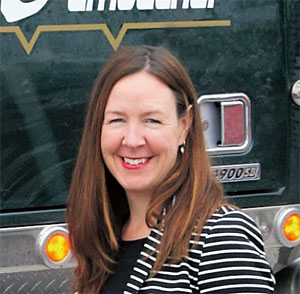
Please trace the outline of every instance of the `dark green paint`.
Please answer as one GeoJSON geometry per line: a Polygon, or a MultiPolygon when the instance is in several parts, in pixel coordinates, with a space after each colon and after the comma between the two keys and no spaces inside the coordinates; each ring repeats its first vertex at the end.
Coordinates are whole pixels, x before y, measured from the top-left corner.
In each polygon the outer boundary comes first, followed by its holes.
{"type": "MultiPolygon", "coordinates": [[[[290,98],[290,87],[299,76],[299,36],[293,31],[300,26],[297,11],[300,1],[290,0],[215,0],[215,9],[153,11],[105,12],[94,12],[68,13],[65,1],[50,1],[38,14],[13,24],[7,24],[1,15],[1,26],[18,25],[29,40],[37,25],[106,23],[116,37],[124,22],[184,21],[197,20],[231,20],[231,27],[157,29],[153,30],[128,30],[121,45],[163,45],[172,51],[188,68],[199,96],[205,94],[244,92],[250,97],[252,105],[253,146],[246,154],[214,157],[214,164],[231,164],[260,162],[262,170],[261,181],[225,184],[225,189],[234,202],[242,207],[277,205],[299,202],[299,107],[294,106],[290,98]]],[[[65,205],[79,142],[89,94],[98,71],[113,49],[102,32],[52,32],[41,34],[31,54],[27,55],[14,34],[0,34],[1,74],[1,210],[1,226],[8,226],[59,222],[64,221],[64,210],[57,210],[65,205]]]]}

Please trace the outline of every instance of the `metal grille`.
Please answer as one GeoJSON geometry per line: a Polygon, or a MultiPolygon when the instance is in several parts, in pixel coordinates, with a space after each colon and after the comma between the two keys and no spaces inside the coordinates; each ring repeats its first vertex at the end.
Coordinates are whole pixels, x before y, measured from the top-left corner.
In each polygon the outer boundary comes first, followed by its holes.
{"type": "Polygon", "coordinates": [[[11,273],[0,274],[0,294],[24,294],[28,293],[32,294],[41,294],[54,293],[65,294],[69,293],[69,289],[72,279],[74,268],[70,268],[66,269],[46,270],[11,273]]]}

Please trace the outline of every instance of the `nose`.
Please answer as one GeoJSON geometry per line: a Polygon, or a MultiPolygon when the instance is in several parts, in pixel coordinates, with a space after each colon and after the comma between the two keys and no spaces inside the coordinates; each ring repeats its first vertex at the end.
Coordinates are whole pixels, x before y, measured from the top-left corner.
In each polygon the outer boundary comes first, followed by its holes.
{"type": "Polygon", "coordinates": [[[142,127],[137,124],[131,124],[127,126],[122,143],[124,145],[131,148],[136,148],[142,146],[146,143],[145,137],[143,133],[142,127]]]}

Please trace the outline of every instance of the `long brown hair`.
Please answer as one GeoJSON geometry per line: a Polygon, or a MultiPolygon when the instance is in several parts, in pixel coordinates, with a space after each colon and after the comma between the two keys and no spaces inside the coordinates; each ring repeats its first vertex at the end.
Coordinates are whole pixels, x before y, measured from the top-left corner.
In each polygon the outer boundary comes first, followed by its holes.
{"type": "Polygon", "coordinates": [[[77,288],[79,293],[98,293],[103,287],[108,276],[112,271],[118,252],[118,241],[121,236],[121,228],[129,213],[127,200],[124,190],[113,177],[105,166],[101,153],[100,140],[105,108],[112,88],[122,77],[141,71],[145,71],[155,76],[172,90],[176,98],[178,118],[185,115],[190,104],[190,127],[186,138],[185,153],[179,153],[175,165],[153,194],[147,211],[146,220],[149,226],[157,226],[153,219],[161,219],[161,215],[157,213],[163,206],[165,210],[164,221],[159,223],[159,230],[163,224],[164,234],[159,248],[160,253],[157,257],[153,270],[159,270],[168,256],[175,262],[181,259],[186,253],[191,234],[196,231],[201,232],[204,222],[224,201],[222,189],[211,172],[209,160],[206,151],[196,93],[188,74],[178,60],[165,49],[161,47],[138,46],[124,48],[115,53],[108,61],[100,73],[96,81],[92,92],[76,166],[74,170],[67,208],[67,219],[69,232],[73,253],[78,263],[75,273],[73,286],[77,288]]]}

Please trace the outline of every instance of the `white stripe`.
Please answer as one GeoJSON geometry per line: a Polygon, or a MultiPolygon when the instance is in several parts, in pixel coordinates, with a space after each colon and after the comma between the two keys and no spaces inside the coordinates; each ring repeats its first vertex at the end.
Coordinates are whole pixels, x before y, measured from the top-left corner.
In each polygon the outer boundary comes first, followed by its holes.
{"type": "Polygon", "coordinates": [[[216,277],[209,279],[208,279],[201,281],[198,282],[198,285],[204,284],[212,282],[222,281],[227,280],[246,279],[256,279],[258,280],[273,281],[269,278],[259,276],[251,275],[231,275],[233,276],[220,277],[216,277]]]}
{"type": "Polygon", "coordinates": [[[191,289],[179,288],[167,288],[156,286],[148,286],[146,287],[142,287],[141,290],[156,290],[154,289],[158,290],[162,290],[166,292],[170,292],[177,293],[174,291],[179,291],[183,292],[192,293],[192,290],[191,289]]]}
{"type": "Polygon", "coordinates": [[[190,275],[188,271],[183,270],[183,271],[176,272],[164,271],[158,271],[157,274],[167,275],[171,276],[184,275],[188,275],[189,278],[195,281],[199,280],[195,277],[190,275]]]}
{"type": "Polygon", "coordinates": [[[137,267],[133,267],[135,268],[133,270],[142,274],[147,277],[148,276],[148,272],[145,271],[137,267]]]}
{"type": "Polygon", "coordinates": [[[233,245],[231,244],[237,245],[235,244],[242,245],[249,245],[249,242],[245,241],[220,241],[211,243],[206,243],[202,246],[204,247],[202,248],[211,247],[222,245],[228,245],[226,244],[233,245]]]}
{"type": "Polygon", "coordinates": [[[149,254],[142,251],[140,254],[154,261],[156,261],[156,258],[150,255],[149,254]]]}
{"type": "MultiPolygon", "coordinates": [[[[253,292],[239,292],[238,294],[253,294],[253,292]]],[[[230,294],[236,294],[238,293],[227,293],[230,294]]]]}
{"type": "Polygon", "coordinates": [[[141,283],[143,283],[144,280],[134,275],[130,275],[130,278],[135,280],[141,283]]]}
{"type": "Polygon", "coordinates": [[[204,225],[202,228],[202,230],[206,230],[204,229],[210,230],[212,226],[213,225],[204,225]]]}
{"type": "MultiPolygon", "coordinates": [[[[189,243],[192,244],[202,245],[205,243],[202,241],[198,241],[190,240],[189,243]]],[[[206,235],[208,234],[203,234],[204,237],[208,236],[206,235]]]]}
{"type": "Polygon", "coordinates": [[[185,256],[185,260],[186,259],[199,264],[200,263],[200,259],[192,258],[188,256],[185,256]]]}
{"type": "Polygon", "coordinates": [[[173,272],[169,271],[160,270],[156,273],[159,274],[166,275],[175,276],[185,274],[189,275],[187,274],[189,274],[188,271],[185,270],[173,272]]]}
{"type": "Polygon", "coordinates": [[[158,230],[154,228],[152,228],[152,231],[157,234],[161,236],[164,234],[158,230]]]}
{"type": "MultiPolygon", "coordinates": [[[[217,219],[209,219],[208,218],[207,223],[211,223],[209,222],[214,223],[218,221],[218,219],[217,219]]],[[[221,214],[220,216],[222,216],[221,214]]]]}
{"type": "Polygon", "coordinates": [[[190,284],[190,288],[192,288],[198,291],[199,291],[199,287],[197,286],[192,285],[194,284],[190,284]]]}
{"type": "Polygon", "coordinates": [[[188,249],[188,252],[197,254],[201,255],[202,253],[202,251],[200,250],[192,249],[188,249]]]}
{"type": "Polygon", "coordinates": [[[189,268],[191,270],[197,273],[199,272],[199,268],[195,268],[193,267],[189,264],[185,262],[181,262],[180,264],[165,264],[163,265],[169,267],[173,268],[177,268],[185,266],[189,268]]]}
{"type": "Polygon", "coordinates": [[[185,279],[171,280],[164,279],[160,278],[149,278],[151,279],[147,279],[147,281],[152,281],[150,282],[154,281],[168,284],[179,283],[189,283],[189,280],[185,279]]]}
{"type": "Polygon", "coordinates": [[[251,271],[256,271],[270,273],[270,270],[268,269],[253,267],[244,266],[240,266],[240,267],[219,268],[198,272],[202,275],[213,273],[217,273],[225,271],[240,271],[244,270],[251,271]]]}
{"type": "Polygon", "coordinates": [[[261,285],[245,284],[239,284],[235,285],[229,285],[214,287],[213,288],[205,289],[200,292],[205,293],[217,290],[233,288],[251,287],[252,288],[265,288],[271,290],[273,290],[273,288],[269,286],[265,285],[261,285]]]}
{"type": "Polygon", "coordinates": [[[132,288],[136,290],[138,290],[140,289],[136,286],[130,283],[127,283],[127,286],[132,288]]]}
{"type": "Polygon", "coordinates": [[[190,275],[191,274],[187,271],[172,272],[168,271],[158,271],[157,274],[165,275],[170,276],[188,275],[189,279],[196,281],[199,280],[195,277],[190,275]]]}
{"type": "Polygon", "coordinates": [[[155,249],[155,248],[150,245],[146,243],[145,242],[144,247],[145,247],[150,250],[153,251],[155,251],[157,254],[159,251],[155,249]]]}
{"type": "Polygon", "coordinates": [[[238,262],[247,262],[262,263],[268,265],[269,265],[268,262],[262,259],[244,258],[226,258],[222,259],[219,259],[210,261],[202,262],[201,261],[200,266],[212,264],[221,263],[238,262]]]}
{"type": "Polygon", "coordinates": [[[139,282],[139,283],[143,283],[144,281],[144,280],[134,275],[130,275],[130,278],[139,282]]]}
{"type": "Polygon", "coordinates": [[[160,241],[155,238],[151,237],[153,236],[148,236],[148,239],[158,244],[160,244],[160,241]]]}
{"type": "Polygon", "coordinates": [[[207,252],[202,254],[203,258],[205,256],[209,256],[223,254],[229,253],[230,254],[245,253],[249,253],[254,254],[260,257],[259,253],[253,250],[245,249],[224,249],[226,250],[222,250],[207,252]]]}
{"type": "Polygon", "coordinates": [[[140,259],[138,259],[137,262],[145,266],[150,269],[153,267],[149,264],[145,262],[140,259]]]}
{"type": "Polygon", "coordinates": [[[213,212],[212,217],[222,217],[225,215],[223,214],[218,213],[214,213],[213,212]]]}
{"type": "MultiPolygon", "coordinates": [[[[232,236],[240,237],[244,239],[248,240],[245,235],[245,234],[240,233],[236,233],[230,232],[232,233],[212,233],[206,237],[208,238],[206,239],[221,237],[234,237],[232,236]]],[[[236,242],[235,240],[231,242],[236,242]]]]}

